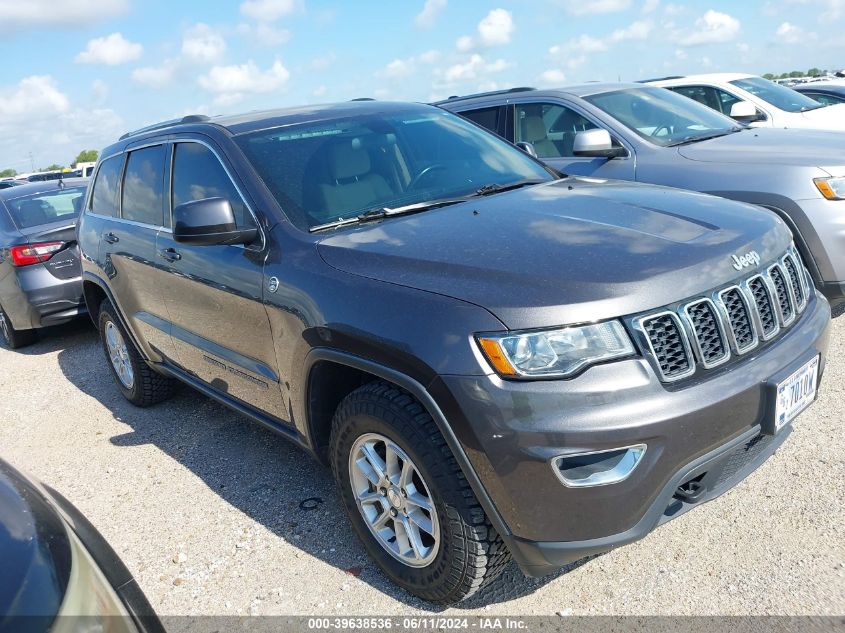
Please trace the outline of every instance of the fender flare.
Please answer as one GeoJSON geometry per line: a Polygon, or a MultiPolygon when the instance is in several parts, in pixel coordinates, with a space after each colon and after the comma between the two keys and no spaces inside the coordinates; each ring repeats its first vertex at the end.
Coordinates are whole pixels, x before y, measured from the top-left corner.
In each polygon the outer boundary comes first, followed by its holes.
{"type": "Polygon", "coordinates": [[[435,422],[484,511],[493,526],[502,538],[516,562],[522,565],[521,552],[516,545],[512,533],[505,523],[468,458],[461,444],[441,409],[424,385],[415,379],[391,368],[352,354],[334,349],[317,347],[310,350],[305,359],[304,368],[304,379],[307,386],[302,403],[304,411],[309,445],[312,437],[311,421],[307,410],[308,394],[311,370],[318,361],[330,361],[369,373],[394,384],[406,390],[419,401],[435,422]]]}

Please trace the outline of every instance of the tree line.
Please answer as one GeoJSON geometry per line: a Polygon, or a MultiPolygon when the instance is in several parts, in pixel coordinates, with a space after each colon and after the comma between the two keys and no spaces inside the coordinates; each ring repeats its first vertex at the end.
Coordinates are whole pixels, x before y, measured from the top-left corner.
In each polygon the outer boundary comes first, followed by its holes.
{"type": "MultiPolygon", "coordinates": [[[[69,166],[73,170],[78,163],[91,162],[95,162],[98,157],[98,151],[93,149],[89,149],[80,151],[76,158],[69,166]]],[[[9,168],[9,169],[0,170],[0,178],[7,178],[16,176],[18,174],[17,170],[9,168]]],[[[55,163],[45,167],[36,170],[40,172],[61,170],[66,167],[55,163]]]]}
{"type": "Polygon", "coordinates": [[[763,75],[763,78],[770,80],[794,78],[826,76],[830,71],[817,68],[812,68],[807,71],[803,71],[797,70],[789,72],[785,72],[780,74],[767,73],[763,75]]]}

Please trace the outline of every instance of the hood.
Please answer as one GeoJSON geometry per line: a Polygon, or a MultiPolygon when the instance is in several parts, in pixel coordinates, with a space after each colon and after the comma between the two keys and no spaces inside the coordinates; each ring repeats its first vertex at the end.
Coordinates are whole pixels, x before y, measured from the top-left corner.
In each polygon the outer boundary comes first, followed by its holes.
{"type": "Polygon", "coordinates": [[[486,308],[511,329],[534,328],[591,321],[637,313],[679,301],[730,282],[739,276],[730,258],[756,249],[765,264],[784,252],[792,236],[777,216],[755,207],[701,194],[627,182],[569,178],[559,181],[472,200],[465,203],[345,229],[320,241],[316,247],[327,264],[348,273],[457,298],[486,308]]]}
{"type": "Polygon", "coordinates": [[[845,104],[835,104],[824,107],[806,111],[799,114],[809,127],[833,130],[845,131],[845,104]]]}
{"type": "Polygon", "coordinates": [[[678,147],[679,154],[691,160],[706,162],[748,164],[772,164],[817,167],[823,165],[845,165],[845,132],[808,130],[804,129],[751,128],[739,132],[678,147]]]}

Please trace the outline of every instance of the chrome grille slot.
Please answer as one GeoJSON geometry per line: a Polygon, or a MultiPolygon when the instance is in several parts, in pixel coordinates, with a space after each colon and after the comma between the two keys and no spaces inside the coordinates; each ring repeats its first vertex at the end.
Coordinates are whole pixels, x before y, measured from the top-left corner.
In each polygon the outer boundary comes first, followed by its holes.
{"type": "Polygon", "coordinates": [[[783,265],[789,280],[795,299],[796,307],[800,313],[806,306],[808,297],[806,296],[804,286],[801,282],[799,267],[796,263],[792,254],[790,253],[783,258],[783,265]]]}
{"type": "Polygon", "coordinates": [[[708,298],[687,304],[684,308],[684,313],[689,323],[691,330],[691,337],[702,365],[706,368],[713,367],[729,359],[730,353],[727,341],[714,304],[708,298]]]}
{"type": "Polygon", "coordinates": [[[747,352],[756,347],[758,340],[747,301],[739,287],[733,287],[720,292],[719,298],[727,316],[727,331],[732,334],[736,351],[740,354],[747,352]]]}
{"type": "Polygon", "coordinates": [[[788,283],[784,273],[779,265],[774,265],[769,270],[769,276],[772,282],[782,324],[787,325],[793,321],[795,316],[791,291],[787,284],[788,283]]]}
{"type": "Polygon", "coordinates": [[[691,374],[695,370],[688,344],[682,327],[677,316],[668,312],[641,319],[641,326],[647,337],[651,351],[660,371],[662,378],[667,381],[677,380],[691,374]]]}
{"type": "Polygon", "coordinates": [[[639,342],[663,382],[673,382],[694,375],[696,371],[710,369],[730,361],[733,356],[748,353],[762,343],[771,340],[797,320],[807,307],[813,295],[813,290],[801,259],[793,245],[782,257],[767,268],[731,286],[721,288],[708,295],[692,299],[672,309],[668,306],[662,311],[633,318],[631,324],[640,334],[639,342]]]}
{"type": "Polygon", "coordinates": [[[766,283],[763,277],[759,275],[748,280],[748,287],[754,301],[758,315],[759,315],[763,338],[768,339],[775,335],[779,329],[779,325],[777,319],[773,302],[766,283]]]}

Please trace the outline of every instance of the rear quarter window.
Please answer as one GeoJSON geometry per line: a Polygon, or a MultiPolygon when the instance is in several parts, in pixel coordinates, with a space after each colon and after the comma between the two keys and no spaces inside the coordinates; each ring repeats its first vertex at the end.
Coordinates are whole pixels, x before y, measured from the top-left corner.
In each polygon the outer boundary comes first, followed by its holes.
{"type": "Polygon", "coordinates": [[[117,217],[117,199],[118,185],[123,164],[123,154],[106,159],[100,166],[93,187],[92,200],[90,210],[95,214],[113,217],[117,217]]]}

